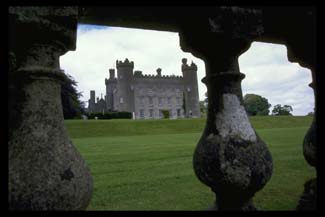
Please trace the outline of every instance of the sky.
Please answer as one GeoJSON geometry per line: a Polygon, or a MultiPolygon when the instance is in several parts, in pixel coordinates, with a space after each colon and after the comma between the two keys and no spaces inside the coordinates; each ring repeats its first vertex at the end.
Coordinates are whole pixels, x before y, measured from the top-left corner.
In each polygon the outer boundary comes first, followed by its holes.
{"type": "MultiPolygon", "coordinates": [[[[60,57],[60,66],[65,72],[73,77],[78,83],[77,90],[83,94],[81,100],[87,102],[90,97],[90,90],[96,90],[96,97],[105,96],[106,89],[105,82],[105,78],[109,78],[109,68],[116,68],[116,60],[124,60],[127,58],[134,63],[134,70],[141,70],[145,74],[156,74],[156,68],[162,68],[162,75],[182,75],[181,68],[182,58],[187,58],[189,63],[194,62],[198,68],[198,75],[199,97],[201,101],[205,98],[206,86],[200,81],[205,75],[205,68],[204,61],[195,57],[190,53],[183,52],[180,47],[178,33],[170,32],[103,26],[87,25],[78,25],[77,38],[77,47],[75,51],[70,51],[60,57]]],[[[247,76],[242,81],[243,95],[250,93],[256,94],[266,98],[271,105],[270,112],[275,104],[287,105],[291,105],[293,109],[293,115],[305,115],[314,110],[314,99],[313,90],[308,85],[312,80],[310,70],[302,67],[297,63],[292,63],[287,60],[287,48],[283,45],[257,42],[253,42],[248,50],[239,57],[239,63],[240,71],[247,76]]]]}

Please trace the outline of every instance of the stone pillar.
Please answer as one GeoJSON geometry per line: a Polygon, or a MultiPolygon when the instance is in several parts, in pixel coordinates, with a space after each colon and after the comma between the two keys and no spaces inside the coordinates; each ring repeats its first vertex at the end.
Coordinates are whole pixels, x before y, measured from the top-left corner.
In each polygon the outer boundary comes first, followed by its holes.
{"type": "MultiPolygon", "coordinates": [[[[316,88],[316,81],[314,72],[312,69],[312,76],[313,80],[311,84],[309,86],[314,89],[315,103],[315,107],[313,120],[311,126],[307,132],[304,139],[303,144],[303,153],[305,158],[309,165],[313,166],[317,170],[317,151],[316,128],[317,105],[316,88]]],[[[317,178],[312,178],[305,183],[304,187],[304,191],[299,201],[297,208],[297,210],[316,210],[317,208],[317,178]]]]}
{"type": "Polygon", "coordinates": [[[194,153],[193,164],[195,172],[198,177],[202,182],[211,187],[212,191],[216,193],[216,200],[215,209],[220,210],[256,210],[251,201],[255,193],[263,188],[272,175],[272,157],[265,144],[258,135],[252,126],[244,109],[241,86],[241,80],[246,76],[239,71],[238,61],[237,57],[229,56],[229,65],[221,71],[218,63],[212,59],[207,59],[206,64],[206,76],[202,81],[207,85],[208,93],[208,111],[206,127],[194,153]]]}
{"type": "Polygon", "coordinates": [[[88,206],[92,192],[92,178],[85,162],[72,143],[65,129],[60,94],[63,75],[59,65],[59,57],[68,51],[75,49],[78,8],[74,7],[10,7],[9,12],[10,64],[8,89],[9,93],[8,111],[9,115],[9,157],[8,198],[10,210],[77,210],[84,209],[88,206]]]}
{"type": "MultiPolygon", "coordinates": [[[[294,32],[286,36],[286,42],[288,57],[289,62],[297,62],[300,66],[305,67],[311,70],[312,76],[312,81],[309,85],[312,89],[313,87],[315,104],[313,121],[304,138],[302,148],[303,154],[305,159],[310,166],[315,167],[317,172],[317,130],[316,126],[317,126],[316,120],[317,116],[317,88],[316,65],[316,28],[312,28],[316,22],[316,16],[315,9],[309,9],[308,16],[305,16],[305,19],[311,28],[306,35],[303,34],[304,37],[299,37],[298,40],[294,32]]],[[[304,191],[299,201],[297,206],[297,210],[317,210],[317,177],[307,180],[304,186],[304,191]]]]}
{"type": "Polygon", "coordinates": [[[208,99],[208,111],[205,129],[197,145],[193,158],[193,168],[200,181],[209,186],[216,196],[215,210],[256,210],[252,202],[252,198],[256,192],[262,189],[271,177],[273,165],[271,155],[266,145],[258,135],[250,123],[243,105],[243,100],[241,86],[241,81],[245,76],[239,71],[238,57],[249,48],[251,42],[263,32],[263,28],[260,23],[261,15],[259,11],[242,9],[234,7],[224,7],[200,20],[200,31],[185,26],[179,33],[180,37],[180,44],[183,51],[190,52],[195,56],[204,60],[206,69],[206,76],[202,81],[207,85],[208,99]]]}

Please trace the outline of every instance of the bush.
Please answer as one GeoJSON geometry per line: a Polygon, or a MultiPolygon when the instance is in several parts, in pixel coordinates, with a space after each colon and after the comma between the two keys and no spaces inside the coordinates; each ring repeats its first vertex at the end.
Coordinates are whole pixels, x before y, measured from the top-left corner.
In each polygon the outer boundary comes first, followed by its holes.
{"type": "Polygon", "coordinates": [[[98,117],[98,119],[132,119],[132,113],[130,112],[107,112],[103,113],[87,113],[88,119],[95,119],[95,117],[98,117]]]}
{"type": "Polygon", "coordinates": [[[168,110],[161,110],[162,114],[163,114],[163,118],[167,119],[171,116],[170,115],[168,110]]]}

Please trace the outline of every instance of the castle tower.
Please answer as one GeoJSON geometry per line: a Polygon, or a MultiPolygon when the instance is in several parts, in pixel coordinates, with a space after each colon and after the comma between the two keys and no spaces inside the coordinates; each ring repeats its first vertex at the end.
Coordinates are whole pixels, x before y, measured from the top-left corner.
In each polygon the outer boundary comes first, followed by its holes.
{"type": "Polygon", "coordinates": [[[106,107],[108,111],[112,111],[115,110],[114,99],[114,88],[116,91],[116,84],[117,82],[115,76],[115,69],[109,69],[109,75],[110,73],[109,79],[105,79],[106,91],[106,97],[105,99],[106,103],[106,107]]]}
{"type": "Polygon", "coordinates": [[[198,86],[197,79],[197,65],[192,62],[190,66],[187,63],[187,59],[183,57],[182,62],[182,71],[184,82],[184,87],[185,109],[185,116],[188,117],[200,117],[199,98],[198,86]]]}
{"type": "Polygon", "coordinates": [[[134,103],[133,76],[133,72],[134,64],[132,60],[131,62],[127,59],[126,58],[124,62],[116,60],[117,76],[117,83],[118,97],[119,111],[135,112],[134,111],[134,103]]]}
{"type": "Polygon", "coordinates": [[[95,92],[96,91],[92,90],[90,92],[90,99],[88,101],[88,111],[91,112],[95,112],[95,92]]]}

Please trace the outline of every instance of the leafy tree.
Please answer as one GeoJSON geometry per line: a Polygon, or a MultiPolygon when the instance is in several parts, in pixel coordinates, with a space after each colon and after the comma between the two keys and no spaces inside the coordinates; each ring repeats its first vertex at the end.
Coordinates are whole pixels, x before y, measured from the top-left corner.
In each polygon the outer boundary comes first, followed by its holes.
{"type": "Polygon", "coordinates": [[[207,108],[205,102],[206,101],[199,101],[200,109],[200,111],[202,115],[207,113],[207,108]]]}
{"type": "Polygon", "coordinates": [[[314,112],[310,112],[306,115],[309,116],[313,116],[314,114],[314,112]]]}
{"type": "Polygon", "coordinates": [[[64,77],[63,82],[61,86],[61,99],[63,111],[64,119],[72,119],[77,117],[81,117],[79,116],[84,113],[85,107],[84,103],[79,100],[80,99],[78,98],[82,96],[82,92],[77,92],[76,86],[77,88],[77,83],[73,78],[73,77],[67,74],[64,74],[64,77]]]}
{"type": "Polygon", "coordinates": [[[261,96],[254,94],[246,94],[243,99],[245,109],[248,115],[252,116],[261,115],[268,115],[270,111],[269,112],[269,108],[271,107],[271,104],[269,104],[267,99],[261,96]]]}
{"type": "Polygon", "coordinates": [[[205,95],[204,104],[207,109],[208,106],[208,95],[206,91],[205,95]]]}
{"type": "Polygon", "coordinates": [[[290,112],[294,111],[293,110],[291,106],[289,105],[280,106],[282,105],[280,104],[276,104],[278,105],[275,105],[272,111],[272,114],[275,115],[293,115],[290,112]]]}
{"type": "Polygon", "coordinates": [[[170,114],[168,110],[161,110],[162,114],[163,114],[163,118],[166,119],[168,119],[170,116],[170,114]]]}

